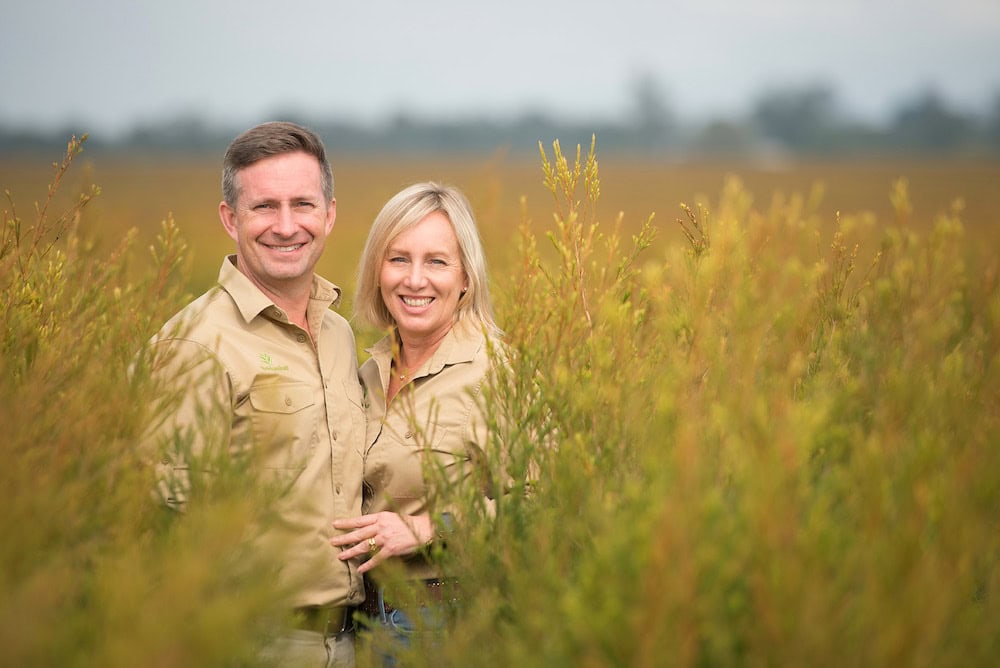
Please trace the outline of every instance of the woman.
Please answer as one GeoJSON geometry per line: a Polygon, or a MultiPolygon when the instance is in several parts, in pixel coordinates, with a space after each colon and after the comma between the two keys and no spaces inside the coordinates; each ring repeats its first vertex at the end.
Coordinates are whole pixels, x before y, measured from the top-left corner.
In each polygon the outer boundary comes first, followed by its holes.
{"type": "Polygon", "coordinates": [[[392,331],[368,351],[372,356],[359,370],[368,400],[368,432],[365,471],[366,497],[362,516],[333,524],[345,532],[330,541],[341,548],[340,560],[369,557],[359,568],[369,585],[365,609],[381,623],[405,634],[413,618],[393,605],[393,592],[385,590],[389,570],[428,589],[423,598],[429,601],[442,598],[442,575],[426,557],[437,532],[452,519],[435,497],[432,472],[443,473],[450,483],[467,476],[486,448],[487,428],[479,406],[480,393],[490,367],[489,351],[496,345],[498,336],[487,287],[485,257],[470,206],[458,189],[422,182],[404,189],[387,203],[374,221],[361,259],[354,307],[355,317],[363,323],[392,331]]]}

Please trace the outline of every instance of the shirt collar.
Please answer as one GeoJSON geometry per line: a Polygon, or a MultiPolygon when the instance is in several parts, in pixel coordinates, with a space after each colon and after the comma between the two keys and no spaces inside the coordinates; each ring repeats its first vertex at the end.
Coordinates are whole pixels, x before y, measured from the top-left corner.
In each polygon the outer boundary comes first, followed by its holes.
{"type": "MultiPolygon", "coordinates": [[[[258,315],[265,314],[280,320],[288,319],[269,297],[265,295],[236,267],[236,255],[229,255],[223,261],[218,280],[220,286],[230,295],[247,325],[258,315]]],[[[342,291],[336,285],[317,275],[313,275],[310,291],[310,312],[318,307],[325,310],[340,303],[342,291]]]]}
{"type": "MultiPolygon", "coordinates": [[[[458,323],[450,329],[433,355],[413,377],[435,374],[441,371],[445,366],[473,361],[477,352],[483,347],[485,340],[485,335],[473,325],[458,323]]],[[[395,343],[395,332],[384,337],[365,351],[380,362],[379,366],[387,368],[391,360],[395,343]]]]}

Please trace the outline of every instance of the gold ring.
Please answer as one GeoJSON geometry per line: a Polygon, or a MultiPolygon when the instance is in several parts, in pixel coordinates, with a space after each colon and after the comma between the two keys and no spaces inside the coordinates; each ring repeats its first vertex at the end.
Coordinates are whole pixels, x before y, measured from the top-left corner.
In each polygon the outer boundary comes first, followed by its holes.
{"type": "Polygon", "coordinates": [[[380,549],[376,543],[374,535],[368,539],[368,550],[370,554],[375,554],[380,549]]]}

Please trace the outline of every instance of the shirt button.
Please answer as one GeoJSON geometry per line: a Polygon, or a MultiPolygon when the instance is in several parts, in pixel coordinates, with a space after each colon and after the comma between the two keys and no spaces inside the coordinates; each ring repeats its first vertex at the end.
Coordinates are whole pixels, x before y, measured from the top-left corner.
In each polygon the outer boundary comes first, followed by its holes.
{"type": "Polygon", "coordinates": [[[408,431],[405,432],[404,437],[404,438],[408,439],[412,438],[413,434],[413,432],[408,430],[408,431]]]}
{"type": "Polygon", "coordinates": [[[338,496],[341,492],[341,487],[340,485],[336,485],[335,490],[336,494],[338,494],[338,496]]]}
{"type": "Polygon", "coordinates": [[[338,432],[334,431],[332,433],[332,437],[335,442],[338,438],[338,432]]]}
{"type": "Polygon", "coordinates": [[[161,464],[165,465],[169,465],[171,463],[169,459],[165,458],[161,459],[161,464]]]}
{"type": "Polygon", "coordinates": [[[297,340],[300,344],[301,343],[305,342],[306,338],[304,334],[299,333],[297,336],[297,340]]]}
{"type": "Polygon", "coordinates": [[[286,396],[284,399],[284,402],[286,406],[291,406],[292,404],[292,400],[290,397],[286,396]]]}

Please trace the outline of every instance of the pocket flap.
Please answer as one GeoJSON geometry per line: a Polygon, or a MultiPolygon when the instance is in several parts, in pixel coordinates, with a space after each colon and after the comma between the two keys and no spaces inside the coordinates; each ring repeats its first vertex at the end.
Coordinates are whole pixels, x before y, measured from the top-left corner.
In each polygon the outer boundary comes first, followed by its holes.
{"type": "Polygon", "coordinates": [[[286,383],[282,384],[273,384],[251,387],[249,395],[251,404],[256,411],[265,412],[291,414],[314,404],[313,392],[308,385],[301,383],[286,383]]]}

